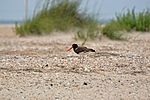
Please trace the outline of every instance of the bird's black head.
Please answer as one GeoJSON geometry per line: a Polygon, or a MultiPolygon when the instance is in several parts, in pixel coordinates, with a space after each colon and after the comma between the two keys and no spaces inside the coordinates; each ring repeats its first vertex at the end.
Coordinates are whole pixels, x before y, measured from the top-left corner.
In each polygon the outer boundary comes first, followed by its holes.
{"type": "Polygon", "coordinates": [[[75,49],[79,46],[76,44],[72,44],[72,48],[75,49]]]}

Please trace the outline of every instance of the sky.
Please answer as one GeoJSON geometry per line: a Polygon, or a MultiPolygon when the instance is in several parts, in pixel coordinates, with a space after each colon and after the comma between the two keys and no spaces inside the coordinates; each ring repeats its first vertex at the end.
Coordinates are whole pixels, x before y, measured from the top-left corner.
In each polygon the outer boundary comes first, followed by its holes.
{"type": "MultiPolygon", "coordinates": [[[[117,13],[124,12],[128,9],[130,9],[135,8],[136,12],[139,12],[145,9],[150,8],[150,0],[83,0],[83,2],[81,4],[80,10],[87,9],[86,12],[86,13],[98,15],[98,18],[103,19],[109,19],[114,18],[115,14],[117,13]]],[[[0,0],[0,20],[24,20],[25,18],[25,0],[0,0]]],[[[40,0],[28,0],[29,2],[29,8],[28,13],[29,17],[32,17],[35,9],[35,6],[36,8],[39,1],[40,0]]]]}

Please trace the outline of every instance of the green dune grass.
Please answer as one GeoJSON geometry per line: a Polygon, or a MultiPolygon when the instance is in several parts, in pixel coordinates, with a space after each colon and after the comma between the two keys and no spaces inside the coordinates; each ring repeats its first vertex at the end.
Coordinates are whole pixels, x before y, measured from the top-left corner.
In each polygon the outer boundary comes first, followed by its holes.
{"type": "Polygon", "coordinates": [[[143,11],[139,13],[136,13],[134,8],[133,10],[132,8],[132,11],[128,10],[128,12],[123,14],[116,15],[116,20],[113,20],[104,27],[102,31],[103,34],[111,39],[121,39],[122,36],[124,32],[138,31],[145,32],[149,32],[150,30],[150,10],[148,9],[143,11]]]}
{"type": "Polygon", "coordinates": [[[111,39],[118,40],[122,40],[123,38],[122,37],[125,33],[133,31],[149,32],[150,30],[150,10],[148,9],[138,13],[135,12],[135,9],[129,10],[127,10],[127,13],[119,14],[117,14],[115,19],[112,20],[108,23],[102,28],[100,24],[95,18],[96,18],[96,16],[85,14],[87,10],[86,9],[83,11],[79,13],[79,7],[82,1],[83,0],[58,0],[60,1],[52,0],[46,0],[42,5],[42,9],[36,13],[33,17],[33,18],[26,20],[23,24],[19,25],[16,24],[16,33],[21,36],[34,35],[41,35],[50,34],[50,33],[59,31],[62,32],[70,31],[74,31],[75,35],[75,39],[81,39],[85,41],[88,40],[92,40],[98,38],[99,38],[103,35],[111,39]]]}
{"type": "MultiPolygon", "coordinates": [[[[66,32],[67,31],[73,30],[79,32],[76,30],[80,30],[83,35],[82,29],[85,33],[85,30],[90,31],[94,29],[94,27],[96,27],[98,23],[93,19],[87,15],[85,15],[83,11],[83,13],[78,13],[78,9],[81,2],[77,1],[62,0],[58,2],[55,1],[56,0],[51,0],[53,2],[51,2],[48,0],[43,4],[43,6],[42,10],[41,10],[36,14],[35,15],[32,19],[25,21],[22,25],[18,26],[16,23],[16,30],[17,34],[21,36],[32,35],[37,35],[50,34],[51,32],[58,31],[66,32]],[[54,3],[53,3],[54,1],[56,2],[54,3]]],[[[79,38],[84,38],[78,34],[75,35],[79,38]]],[[[92,35],[91,33],[90,35],[92,35]]]]}

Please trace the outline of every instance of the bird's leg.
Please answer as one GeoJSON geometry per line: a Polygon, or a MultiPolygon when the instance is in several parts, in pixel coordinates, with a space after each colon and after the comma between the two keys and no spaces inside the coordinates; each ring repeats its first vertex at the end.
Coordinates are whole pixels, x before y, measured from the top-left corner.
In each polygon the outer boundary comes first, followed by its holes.
{"type": "Polygon", "coordinates": [[[81,55],[80,57],[80,61],[83,65],[84,59],[84,55],[81,55]]]}

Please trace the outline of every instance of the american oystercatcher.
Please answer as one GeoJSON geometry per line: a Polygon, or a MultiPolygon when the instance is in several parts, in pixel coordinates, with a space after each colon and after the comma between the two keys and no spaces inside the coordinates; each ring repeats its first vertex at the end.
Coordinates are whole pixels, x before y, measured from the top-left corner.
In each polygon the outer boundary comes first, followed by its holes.
{"type": "Polygon", "coordinates": [[[83,46],[81,47],[76,44],[72,44],[72,45],[73,46],[66,51],[70,51],[73,47],[74,52],[78,54],[82,52],[85,52],[83,53],[88,52],[95,52],[95,50],[90,48],[84,47],[83,46]]]}

